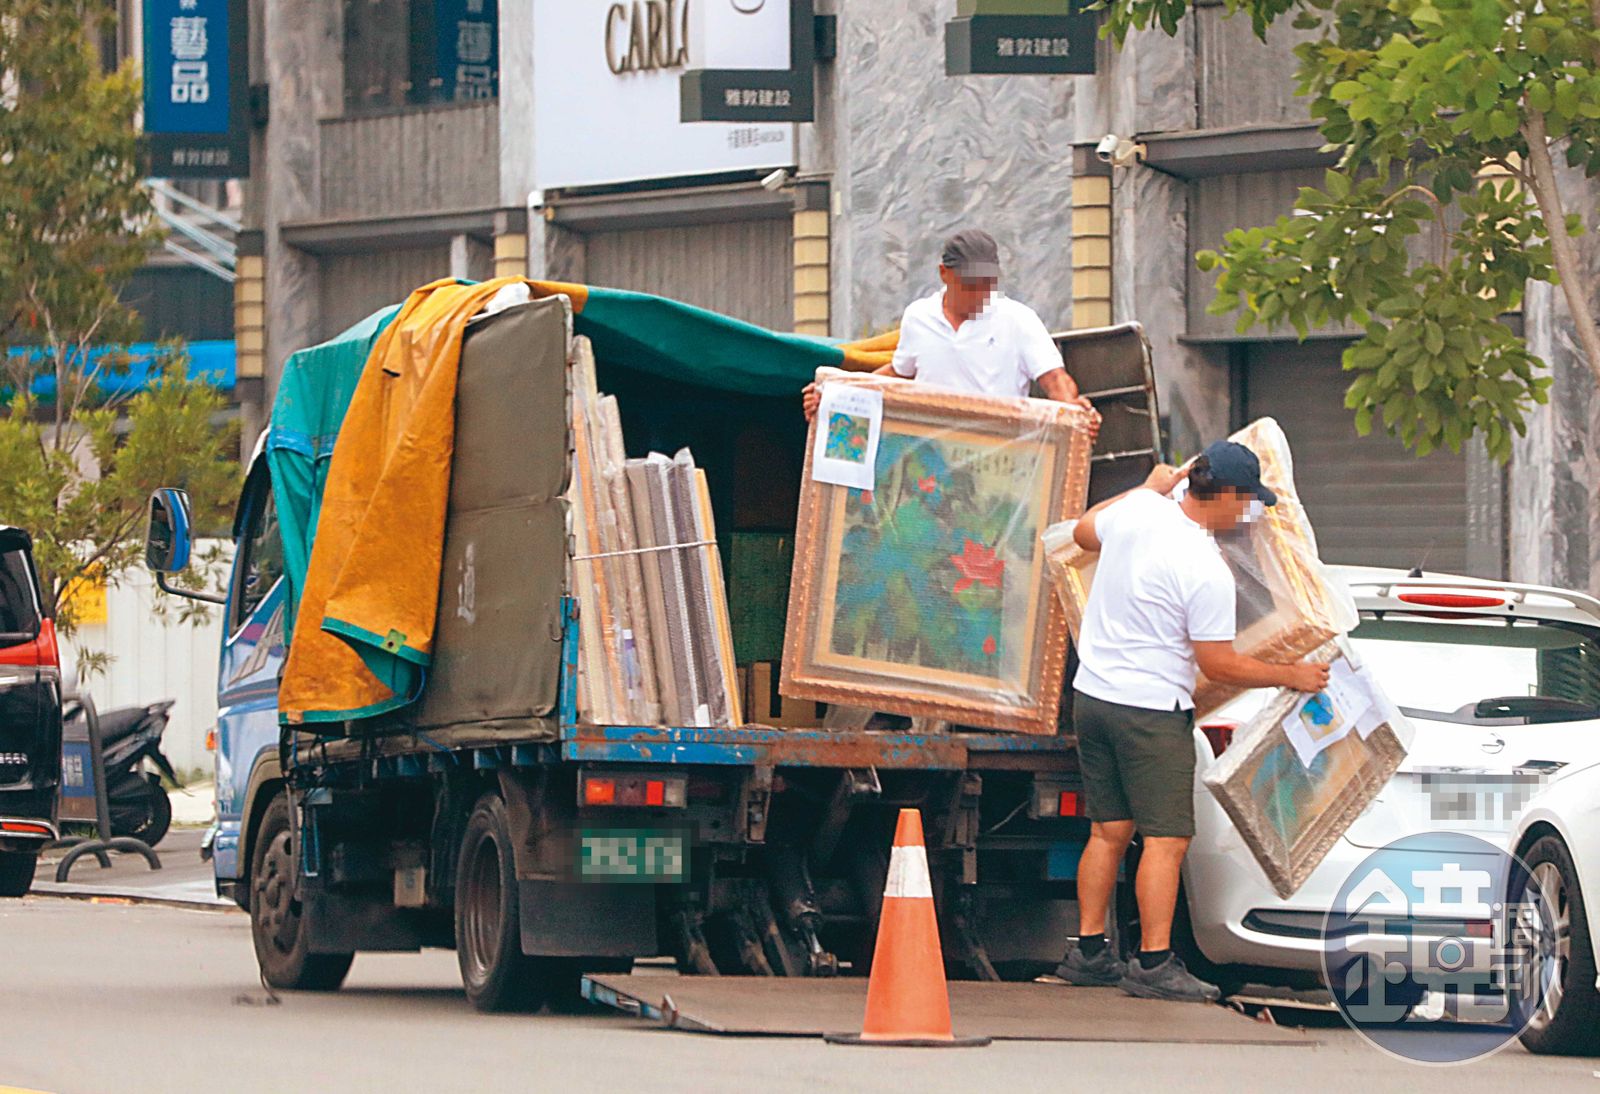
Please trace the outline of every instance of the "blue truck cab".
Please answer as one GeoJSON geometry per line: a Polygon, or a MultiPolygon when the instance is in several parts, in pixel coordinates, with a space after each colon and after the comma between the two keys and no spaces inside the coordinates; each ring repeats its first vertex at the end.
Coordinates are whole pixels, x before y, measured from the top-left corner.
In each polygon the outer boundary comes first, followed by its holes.
{"type": "MultiPolygon", "coordinates": [[[[626,969],[638,957],[672,956],[685,974],[863,975],[870,961],[896,815],[906,805],[922,809],[947,961],[954,974],[983,979],[1031,977],[1053,966],[1073,925],[1075,864],[1089,825],[1079,814],[1073,737],[805,728],[593,726],[576,709],[578,604],[565,584],[568,545],[563,533],[544,547],[537,531],[546,507],[564,521],[560,488],[536,498],[495,494],[541,478],[563,485],[570,442],[565,433],[571,312],[559,296],[474,321],[464,338],[435,667],[417,704],[370,720],[309,728],[280,724],[276,693],[293,627],[296,542],[279,519],[272,444],[292,444],[323,475],[334,438],[267,434],[248,471],[233,531],[236,553],[222,608],[227,622],[218,673],[217,826],[212,848],[217,888],[248,910],[263,978],[277,988],[336,990],[357,952],[456,948],[469,1001],[482,1010],[528,1009],[575,991],[582,973],[626,969]],[[494,436],[508,406],[527,408],[527,438],[494,436]]],[[[1144,338],[1135,326],[1084,344],[1083,389],[1153,400],[1144,338]]],[[[162,490],[152,499],[150,563],[162,575],[187,561],[187,503],[180,491],[162,490]]],[[[1154,455],[1149,419],[1142,435],[1101,438],[1119,456],[1096,469],[1101,494],[1139,477],[1154,455]]],[[[716,425],[705,425],[695,451],[718,449],[716,425]]],[[[791,398],[772,414],[799,415],[791,398]]],[[[673,403],[669,383],[655,403],[673,403]]]]}

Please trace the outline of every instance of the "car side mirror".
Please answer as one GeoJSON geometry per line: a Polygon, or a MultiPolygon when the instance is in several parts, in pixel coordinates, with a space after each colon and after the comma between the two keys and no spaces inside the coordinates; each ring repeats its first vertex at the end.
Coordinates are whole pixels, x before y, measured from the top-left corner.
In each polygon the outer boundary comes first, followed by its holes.
{"type": "Polygon", "coordinates": [[[182,490],[171,488],[160,488],[151,495],[145,541],[145,556],[147,568],[158,574],[167,575],[179,573],[189,566],[192,545],[189,496],[182,490]]]}

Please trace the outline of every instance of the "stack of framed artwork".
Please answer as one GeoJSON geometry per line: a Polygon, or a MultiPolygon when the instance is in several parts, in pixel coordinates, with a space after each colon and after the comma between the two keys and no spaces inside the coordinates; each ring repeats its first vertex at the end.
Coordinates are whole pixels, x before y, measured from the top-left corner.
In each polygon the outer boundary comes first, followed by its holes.
{"type": "Polygon", "coordinates": [[[1082,513],[1087,495],[1091,452],[1090,411],[1052,401],[984,397],[885,378],[820,371],[817,379],[881,393],[882,415],[869,491],[814,478],[819,428],[830,459],[861,459],[869,449],[861,423],[814,421],[802,486],[780,691],[787,696],[945,721],[958,725],[1044,734],[1055,732],[1068,639],[1062,606],[1051,591],[1039,537],[1045,526],[1082,513]]]}
{"type": "Polygon", "coordinates": [[[573,531],[571,586],[579,605],[579,717],[596,725],[731,726],[742,721],[724,582],[705,478],[686,449],[672,459],[658,453],[638,460],[626,460],[616,399],[597,392],[591,345],[581,336],[574,340],[572,429],[574,444],[569,500],[573,531]]]}
{"type": "MultiPolygon", "coordinates": [[[[1237,633],[1234,644],[1239,651],[1277,664],[1299,661],[1330,640],[1351,630],[1358,618],[1349,592],[1327,573],[1318,556],[1315,535],[1295,488],[1292,459],[1285,434],[1275,420],[1263,417],[1230,438],[1252,450],[1260,461],[1262,482],[1277,494],[1277,504],[1232,532],[1218,536],[1218,545],[1234,576],[1237,593],[1237,633]]],[[[1047,529],[1044,539],[1050,570],[1074,636],[1078,633],[1099,555],[1081,550],[1072,540],[1069,526],[1047,529]]],[[[1196,718],[1202,720],[1242,693],[1244,689],[1212,683],[1201,676],[1197,681],[1194,697],[1196,718]]]]}

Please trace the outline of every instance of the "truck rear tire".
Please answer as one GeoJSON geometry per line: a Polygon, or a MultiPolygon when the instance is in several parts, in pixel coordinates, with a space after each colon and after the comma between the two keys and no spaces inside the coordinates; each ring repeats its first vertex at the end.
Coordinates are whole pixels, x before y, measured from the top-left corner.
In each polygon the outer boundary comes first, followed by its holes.
{"type": "Polygon", "coordinates": [[[455,903],[455,932],[459,966],[468,1001],[480,1012],[535,1011],[574,978],[577,972],[569,960],[526,956],[521,950],[520,901],[505,805],[498,793],[489,792],[480,797],[467,821],[459,861],[455,903]]]}
{"type": "Polygon", "coordinates": [[[256,835],[250,881],[251,887],[250,910],[253,943],[263,979],[273,988],[284,990],[335,991],[341,986],[353,962],[352,953],[322,954],[309,952],[309,939],[295,887],[296,858],[288,799],[281,793],[272,799],[263,815],[256,835]]]}
{"type": "Polygon", "coordinates": [[[37,855],[30,852],[0,852],[0,898],[17,898],[26,895],[30,888],[34,877],[37,855]]]}

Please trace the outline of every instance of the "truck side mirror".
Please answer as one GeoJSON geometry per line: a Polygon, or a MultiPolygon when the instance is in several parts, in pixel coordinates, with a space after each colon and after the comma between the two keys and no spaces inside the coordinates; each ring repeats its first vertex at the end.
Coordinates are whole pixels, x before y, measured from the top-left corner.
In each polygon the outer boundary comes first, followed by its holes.
{"type": "Polygon", "coordinates": [[[188,496],[184,491],[172,488],[160,488],[151,495],[146,535],[145,559],[147,567],[156,574],[165,575],[179,573],[187,567],[191,558],[190,508],[188,496]]]}

